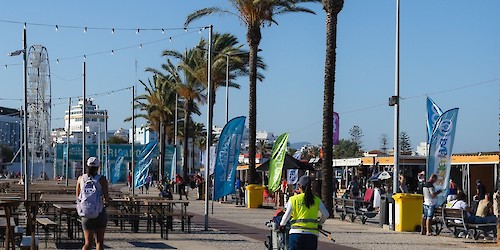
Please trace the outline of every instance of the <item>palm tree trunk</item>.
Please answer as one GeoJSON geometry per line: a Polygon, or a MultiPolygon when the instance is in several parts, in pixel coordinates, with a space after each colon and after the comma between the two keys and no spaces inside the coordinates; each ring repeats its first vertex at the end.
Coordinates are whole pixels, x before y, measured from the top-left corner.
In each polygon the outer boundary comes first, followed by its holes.
{"type": "Polygon", "coordinates": [[[322,177],[323,175],[321,193],[322,199],[328,211],[333,215],[333,201],[332,197],[333,193],[333,168],[332,164],[333,156],[333,122],[335,77],[336,55],[336,39],[338,15],[342,8],[343,4],[343,0],[323,0],[323,7],[326,12],[326,54],[325,65],[324,88],[323,121],[323,136],[322,140],[323,148],[322,177]]]}
{"type": "MultiPolygon", "coordinates": [[[[191,156],[192,162],[191,162],[192,164],[192,170],[196,169],[195,168],[195,142],[196,139],[193,135],[192,142],[192,158],[191,156]]],[[[191,174],[193,174],[192,172],[191,174]]]]}
{"type": "Polygon", "coordinates": [[[252,184],[257,184],[256,165],[256,116],[257,112],[256,110],[257,106],[256,102],[257,96],[256,98],[257,67],[257,57],[258,47],[260,43],[261,37],[260,26],[257,24],[249,24],[247,32],[247,41],[250,47],[249,56],[249,125],[249,166],[247,178],[247,183],[252,184]]]}
{"type": "Polygon", "coordinates": [[[166,128],[166,122],[164,121],[160,121],[159,128],[158,130],[160,134],[159,141],[159,155],[160,155],[158,164],[159,168],[158,167],[159,174],[158,172],[159,183],[161,183],[161,182],[165,176],[165,164],[164,166],[165,158],[165,152],[166,128]]]}
{"type": "Polygon", "coordinates": [[[190,117],[192,109],[192,101],[188,100],[186,100],[184,118],[184,125],[183,132],[184,136],[183,141],[183,178],[186,182],[189,178],[188,177],[188,164],[189,154],[188,149],[189,131],[190,117]]]}

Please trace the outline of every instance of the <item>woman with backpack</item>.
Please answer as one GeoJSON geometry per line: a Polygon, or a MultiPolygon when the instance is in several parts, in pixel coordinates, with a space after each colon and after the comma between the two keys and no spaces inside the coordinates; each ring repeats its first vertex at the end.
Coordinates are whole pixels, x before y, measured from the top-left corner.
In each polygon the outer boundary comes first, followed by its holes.
{"type": "Polygon", "coordinates": [[[110,200],[108,190],[108,182],[105,176],[98,175],[98,171],[100,163],[97,157],[90,157],[87,161],[87,173],[79,177],[76,185],[77,207],[78,214],[81,216],[82,226],[84,232],[85,244],[82,248],[82,250],[88,250],[92,249],[92,243],[94,240],[94,233],[95,235],[96,250],[104,249],[104,236],[107,224],[107,214],[105,208],[110,200]]]}

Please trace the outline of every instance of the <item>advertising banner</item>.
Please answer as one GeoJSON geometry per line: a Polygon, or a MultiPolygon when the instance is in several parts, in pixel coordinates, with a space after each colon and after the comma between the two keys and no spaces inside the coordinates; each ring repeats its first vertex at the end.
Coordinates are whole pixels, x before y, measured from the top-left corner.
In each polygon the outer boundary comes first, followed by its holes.
{"type": "Polygon", "coordinates": [[[134,186],[135,188],[143,186],[149,173],[149,167],[150,167],[154,157],[153,156],[154,149],[155,149],[157,145],[157,141],[152,141],[145,145],[145,146],[142,150],[135,168],[134,175],[134,186]]]}
{"type": "Polygon", "coordinates": [[[235,187],[234,189],[236,174],[236,170],[241,144],[245,121],[245,117],[242,116],[231,119],[224,127],[219,139],[215,160],[214,189],[214,201],[226,195],[235,193],[235,187]]]}
{"type": "Polygon", "coordinates": [[[427,133],[428,143],[429,144],[431,139],[433,130],[436,123],[439,118],[443,113],[441,109],[435,104],[433,100],[428,97],[427,98],[427,122],[426,122],[428,134],[427,133]]]}
{"type": "MultiPolygon", "coordinates": [[[[429,152],[430,152],[429,156],[427,170],[428,168],[428,177],[432,174],[436,174],[438,178],[434,185],[436,190],[446,190],[448,186],[451,167],[451,159],[457,121],[458,111],[458,107],[447,111],[442,114],[437,121],[432,135],[429,152]]],[[[438,196],[438,204],[440,204],[446,200],[446,192],[444,191],[438,196]]]]}
{"type": "Polygon", "coordinates": [[[270,192],[276,192],[280,187],[282,172],[286,151],[287,149],[288,133],[284,133],[278,137],[276,141],[273,146],[272,153],[269,166],[269,177],[268,188],[270,192]]]}
{"type": "Polygon", "coordinates": [[[336,112],[334,112],[333,119],[333,145],[338,145],[339,143],[339,114],[336,112]]]}

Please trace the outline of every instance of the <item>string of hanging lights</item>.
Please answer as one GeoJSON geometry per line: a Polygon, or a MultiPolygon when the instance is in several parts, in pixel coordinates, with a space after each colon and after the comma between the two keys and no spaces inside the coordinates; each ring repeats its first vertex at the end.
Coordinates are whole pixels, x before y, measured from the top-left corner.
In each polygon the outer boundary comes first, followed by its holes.
{"type": "MultiPolygon", "coordinates": [[[[25,26],[30,25],[34,26],[51,27],[55,27],[55,31],[59,31],[63,28],[72,29],[83,29],[84,33],[86,33],[91,30],[111,30],[112,35],[117,31],[135,31],[138,36],[141,31],[161,31],[162,34],[164,34],[168,31],[172,31],[183,30],[184,33],[169,36],[168,38],[163,38],[148,42],[136,44],[120,48],[116,48],[109,50],[102,51],[91,53],[86,53],[78,55],[61,58],[52,59],[50,62],[54,62],[58,64],[63,61],[68,60],[77,59],[81,59],[86,60],[90,56],[94,56],[98,55],[107,54],[115,55],[116,52],[136,48],[142,49],[145,46],[165,41],[168,39],[169,42],[173,42],[174,39],[180,37],[192,34],[197,32],[201,34],[207,27],[195,27],[191,29],[191,31],[184,27],[180,28],[110,28],[100,27],[78,26],[45,24],[41,23],[22,22],[6,20],[0,20],[0,23],[5,23],[22,24],[25,26]]],[[[8,69],[9,66],[18,66],[23,64],[21,63],[16,63],[12,64],[4,64],[4,69],[8,69]]]]}

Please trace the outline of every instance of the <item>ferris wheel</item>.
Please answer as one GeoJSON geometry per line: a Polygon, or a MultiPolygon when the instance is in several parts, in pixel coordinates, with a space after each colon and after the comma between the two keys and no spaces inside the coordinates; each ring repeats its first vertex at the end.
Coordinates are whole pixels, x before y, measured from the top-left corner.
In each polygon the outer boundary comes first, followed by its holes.
{"type": "Polygon", "coordinates": [[[28,77],[27,102],[28,118],[28,147],[32,161],[45,163],[46,159],[50,154],[51,141],[50,137],[51,125],[51,90],[50,67],[47,49],[43,46],[39,45],[34,45],[30,47],[28,54],[28,67],[27,71],[28,77]]]}

